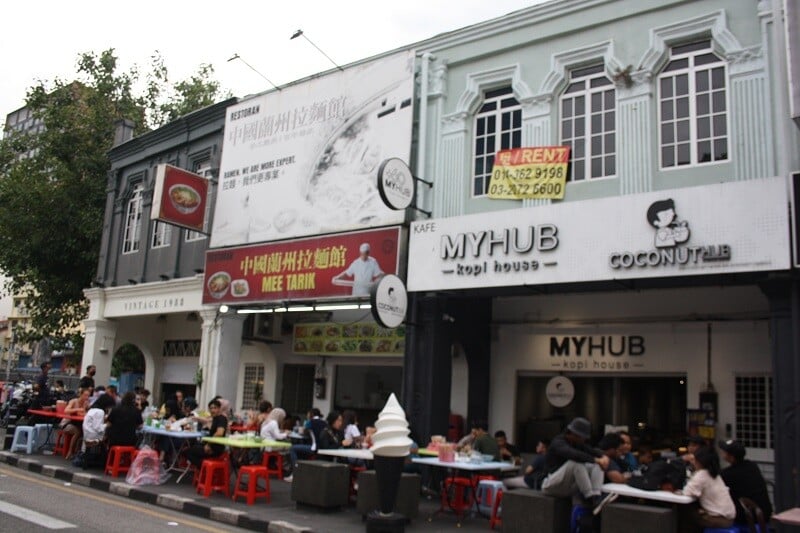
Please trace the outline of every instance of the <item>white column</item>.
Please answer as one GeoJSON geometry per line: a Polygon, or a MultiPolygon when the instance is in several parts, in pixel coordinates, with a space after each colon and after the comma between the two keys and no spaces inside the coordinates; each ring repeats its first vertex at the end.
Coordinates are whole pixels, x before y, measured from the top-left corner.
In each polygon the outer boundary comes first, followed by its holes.
{"type": "Polygon", "coordinates": [[[617,84],[617,115],[616,130],[617,146],[616,169],[621,195],[644,193],[652,190],[652,177],[654,165],[652,152],[654,131],[652,107],[653,89],[652,79],[648,72],[639,72],[632,75],[628,86],[623,82],[617,84]]]}

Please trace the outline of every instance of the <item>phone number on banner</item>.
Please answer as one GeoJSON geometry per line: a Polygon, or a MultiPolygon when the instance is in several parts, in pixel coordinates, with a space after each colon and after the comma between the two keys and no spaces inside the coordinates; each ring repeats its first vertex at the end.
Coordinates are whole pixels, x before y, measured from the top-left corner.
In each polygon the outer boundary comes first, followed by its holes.
{"type": "Polygon", "coordinates": [[[499,167],[495,166],[492,173],[488,196],[494,199],[511,199],[534,198],[562,199],[564,195],[567,169],[567,163],[558,163],[554,164],[545,164],[519,165],[499,167]]]}

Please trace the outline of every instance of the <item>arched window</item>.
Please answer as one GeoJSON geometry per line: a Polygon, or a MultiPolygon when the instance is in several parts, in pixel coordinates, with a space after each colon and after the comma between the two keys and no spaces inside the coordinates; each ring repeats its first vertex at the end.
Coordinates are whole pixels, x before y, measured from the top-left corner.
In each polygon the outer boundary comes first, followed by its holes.
{"type": "Polygon", "coordinates": [[[570,78],[567,86],[561,97],[560,138],[561,144],[571,147],[571,167],[569,181],[581,181],[589,179],[616,175],[616,92],[613,83],[606,77],[603,64],[571,70],[570,78]]]}
{"type": "Polygon", "coordinates": [[[726,84],[726,63],[712,52],[711,41],[706,40],[683,45],[670,47],[670,59],[659,76],[659,112],[661,168],[710,163],[728,159],[726,84]]]}
{"type": "Polygon", "coordinates": [[[511,87],[506,87],[485,92],[483,103],[475,117],[474,128],[475,135],[474,160],[473,197],[485,196],[488,192],[495,154],[500,150],[520,147],[522,135],[522,113],[521,106],[514,96],[511,87]]]}

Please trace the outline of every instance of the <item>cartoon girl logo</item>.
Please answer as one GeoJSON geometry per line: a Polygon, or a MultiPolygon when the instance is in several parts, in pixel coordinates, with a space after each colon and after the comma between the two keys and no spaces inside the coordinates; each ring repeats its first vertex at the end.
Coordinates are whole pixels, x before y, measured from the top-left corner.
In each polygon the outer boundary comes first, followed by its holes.
{"type": "Polygon", "coordinates": [[[656,227],[655,244],[656,248],[671,247],[689,240],[690,232],[687,221],[683,221],[677,220],[677,215],[675,211],[675,205],[672,199],[655,201],[648,209],[647,214],[647,219],[651,226],[656,227]]]}

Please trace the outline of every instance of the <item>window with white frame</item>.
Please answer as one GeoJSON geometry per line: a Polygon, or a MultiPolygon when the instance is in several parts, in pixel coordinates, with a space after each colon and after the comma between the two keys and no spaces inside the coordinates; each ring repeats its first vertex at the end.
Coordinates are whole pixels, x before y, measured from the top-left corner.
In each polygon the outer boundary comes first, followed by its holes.
{"type": "Polygon", "coordinates": [[[568,180],[577,181],[616,175],[616,92],[612,81],[605,75],[604,66],[600,64],[571,71],[569,82],[561,98],[560,136],[562,145],[570,146],[571,164],[568,180]]]}
{"type": "Polygon", "coordinates": [[[156,221],[153,228],[151,243],[151,247],[154,248],[168,247],[170,245],[172,226],[161,221],[156,221]]]}
{"type": "Polygon", "coordinates": [[[474,128],[475,133],[474,160],[473,196],[477,197],[484,196],[488,193],[495,154],[498,150],[520,147],[522,134],[522,115],[521,106],[514,96],[511,87],[507,87],[489,91],[484,94],[483,104],[475,117],[474,128]]]}
{"type": "Polygon", "coordinates": [[[143,186],[141,183],[134,186],[131,197],[128,202],[125,214],[125,221],[123,239],[123,248],[122,253],[125,254],[138,252],[140,243],[140,239],[142,220],[143,186]]]}
{"type": "MultiPolygon", "coordinates": [[[[210,159],[205,159],[195,164],[194,172],[199,175],[210,178],[211,174],[211,164],[210,159]]],[[[209,182],[208,192],[206,200],[204,219],[204,230],[207,230],[210,218],[212,202],[212,188],[209,182]]],[[[204,240],[207,234],[187,229],[185,232],[185,242],[204,240]]]]}
{"type": "Polygon", "coordinates": [[[726,75],[726,64],[712,50],[709,40],[671,47],[669,60],[659,76],[659,108],[661,167],[666,168],[709,163],[728,159],[726,75]]]}
{"type": "Polygon", "coordinates": [[[264,378],[265,374],[264,369],[264,365],[246,364],[244,368],[244,376],[242,404],[242,409],[257,409],[259,404],[263,397],[264,378]]]}
{"type": "Polygon", "coordinates": [[[736,419],[736,437],[747,447],[767,449],[773,448],[772,387],[772,377],[765,375],[740,375],[735,377],[736,419]]]}

